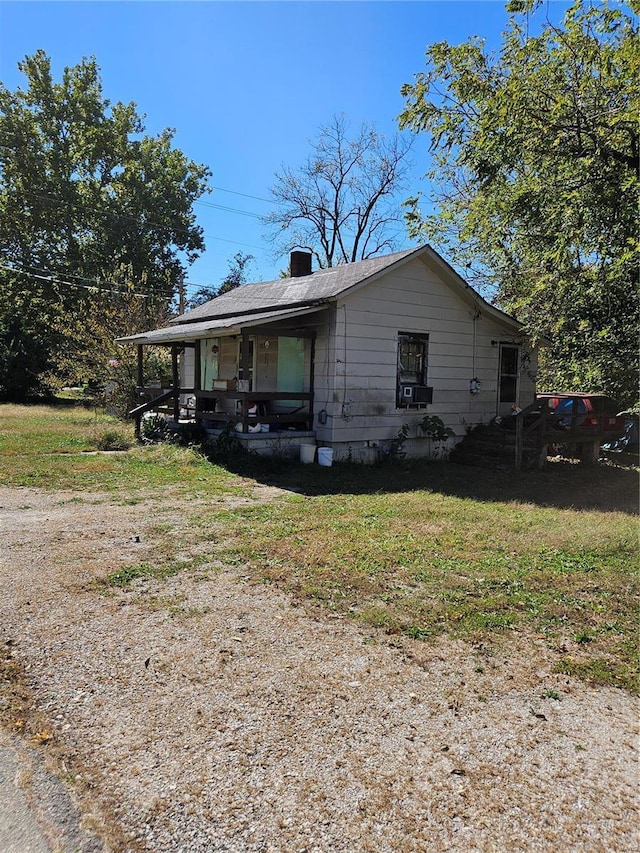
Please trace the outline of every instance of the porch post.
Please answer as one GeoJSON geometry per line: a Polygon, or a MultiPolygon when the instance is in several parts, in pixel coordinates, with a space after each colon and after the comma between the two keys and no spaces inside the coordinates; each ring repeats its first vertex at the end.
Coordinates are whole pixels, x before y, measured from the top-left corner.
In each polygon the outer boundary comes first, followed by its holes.
{"type": "MultiPolygon", "coordinates": [[[[241,365],[243,378],[246,382],[248,387],[250,372],[249,343],[249,334],[245,327],[242,331],[242,363],[241,365]]],[[[247,410],[247,396],[245,393],[241,400],[242,424],[242,433],[248,432],[247,410]]]]}
{"type": "Polygon", "coordinates": [[[600,455],[600,439],[598,439],[585,445],[583,445],[584,449],[582,452],[582,460],[585,464],[592,465],[597,463],[600,455]]]}
{"type": "Polygon", "coordinates": [[[173,343],[171,346],[172,366],[172,382],[174,393],[174,410],[173,414],[175,422],[177,423],[179,419],[179,410],[180,406],[179,401],[179,394],[180,388],[179,383],[178,360],[178,351],[177,344],[173,343]]]}
{"type": "Polygon", "coordinates": [[[549,411],[549,408],[543,400],[542,409],[542,426],[540,436],[541,443],[539,449],[537,464],[538,470],[543,470],[547,464],[548,448],[549,411]]]}
{"type": "Polygon", "coordinates": [[[201,340],[197,339],[195,342],[194,353],[195,364],[194,365],[194,391],[197,393],[201,388],[201,340]]]}
{"type": "MultiPolygon", "coordinates": [[[[143,360],[143,344],[137,344],[137,384],[136,403],[140,404],[140,389],[142,389],[144,381],[143,360]]],[[[135,435],[138,440],[140,439],[141,431],[141,415],[137,414],[135,417],[135,435]]]]}
{"type": "Polygon", "coordinates": [[[316,340],[315,334],[311,337],[310,356],[310,381],[309,390],[312,398],[309,401],[309,416],[308,429],[313,431],[314,425],[314,383],[315,351],[315,346],[316,340]]]}
{"type": "Polygon", "coordinates": [[[143,345],[140,343],[137,347],[137,383],[138,387],[142,387],[144,382],[143,365],[143,345]]]}
{"type": "Polygon", "coordinates": [[[198,413],[200,402],[199,394],[197,393],[201,390],[201,343],[200,339],[195,340],[194,355],[195,362],[194,367],[194,386],[195,408],[195,417],[198,418],[198,413]]]}
{"type": "Polygon", "coordinates": [[[523,419],[521,413],[517,413],[515,416],[516,425],[515,436],[515,470],[520,471],[522,466],[523,448],[523,442],[524,438],[523,433],[523,419]]]}

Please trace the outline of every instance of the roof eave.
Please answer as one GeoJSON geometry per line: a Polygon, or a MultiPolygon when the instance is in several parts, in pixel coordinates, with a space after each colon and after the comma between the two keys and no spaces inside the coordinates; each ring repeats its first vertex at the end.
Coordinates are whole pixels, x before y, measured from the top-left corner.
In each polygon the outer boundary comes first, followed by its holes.
{"type": "Polygon", "coordinates": [[[263,311],[260,316],[251,317],[236,324],[230,325],[222,325],[219,321],[224,318],[216,318],[209,320],[201,320],[196,327],[196,323],[186,323],[180,326],[169,326],[139,334],[115,339],[117,343],[126,343],[142,345],[166,345],[176,343],[190,342],[214,335],[223,337],[241,333],[243,329],[254,328],[284,320],[296,318],[321,311],[326,307],[324,303],[310,307],[291,310],[289,308],[271,311],[263,311]]]}
{"type": "Polygon", "coordinates": [[[178,316],[169,321],[169,325],[178,325],[182,326],[191,324],[228,319],[238,316],[243,316],[282,310],[291,311],[293,310],[310,308],[314,310],[324,305],[329,300],[326,298],[318,298],[310,300],[305,300],[290,303],[284,307],[281,303],[273,305],[265,305],[255,308],[247,309],[240,308],[236,310],[214,315],[205,315],[190,319],[183,319],[189,316],[189,313],[178,316]]]}

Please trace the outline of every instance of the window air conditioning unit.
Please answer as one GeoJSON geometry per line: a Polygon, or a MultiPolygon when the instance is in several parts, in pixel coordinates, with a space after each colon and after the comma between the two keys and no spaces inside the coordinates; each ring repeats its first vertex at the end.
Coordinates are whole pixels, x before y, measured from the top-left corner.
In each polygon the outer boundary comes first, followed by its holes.
{"type": "Polygon", "coordinates": [[[432,403],[433,395],[433,386],[407,385],[401,385],[401,400],[403,404],[407,405],[424,404],[428,404],[432,403]]]}

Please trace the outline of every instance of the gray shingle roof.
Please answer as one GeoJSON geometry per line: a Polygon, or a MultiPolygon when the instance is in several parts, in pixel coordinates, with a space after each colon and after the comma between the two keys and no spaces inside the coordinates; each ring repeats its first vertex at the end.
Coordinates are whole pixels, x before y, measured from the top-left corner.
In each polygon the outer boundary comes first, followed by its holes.
{"type": "Polygon", "coordinates": [[[367,279],[379,274],[413,254],[422,252],[425,248],[418,248],[318,271],[308,276],[283,279],[269,282],[246,284],[214,299],[172,320],[172,324],[184,324],[208,319],[280,308],[293,308],[298,306],[315,305],[334,298],[367,279]]]}
{"type": "Polygon", "coordinates": [[[307,276],[244,285],[171,320],[167,327],[119,339],[121,342],[162,344],[190,340],[218,333],[234,334],[236,329],[291,317],[320,310],[329,302],[414,257],[421,257],[441,275],[460,296],[491,315],[499,321],[518,331],[522,328],[520,323],[488,303],[468,285],[448,263],[427,244],[418,248],[318,271],[307,276]]]}

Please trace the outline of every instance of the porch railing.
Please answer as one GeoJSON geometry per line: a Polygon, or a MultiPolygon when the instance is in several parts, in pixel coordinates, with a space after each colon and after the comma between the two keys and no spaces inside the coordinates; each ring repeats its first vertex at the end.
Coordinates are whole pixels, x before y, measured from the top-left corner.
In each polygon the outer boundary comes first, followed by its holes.
{"type": "MultiPolygon", "coordinates": [[[[192,388],[176,388],[172,387],[144,402],[128,412],[128,416],[136,420],[136,435],[140,436],[142,416],[148,412],[154,412],[172,417],[176,423],[182,420],[196,420],[206,424],[235,425],[240,424],[243,433],[248,433],[256,423],[283,426],[304,425],[305,429],[311,430],[313,425],[313,394],[309,392],[249,392],[233,390],[196,391],[192,388]],[[216,410],[216,403],[220,400],[227,400],[239,405],[240,412],[231,413],[216,410]],[[274,410],[274,404],[289,404],[289,408],[278,411],[274,410]],[[259,408],[257,414],[249,414],[253,403],[259,408]],[[189,398],[195,399],[195,405],[183,402],[189,398]]],[[[148,396],[156,390],[141,387],[137,389],[139,396],[148,396]]]]}
{"type": "Polygon", "coordinates": [[[215,422],[223,424],[241,424],[242,432],[248,432],[250,427],[258,423],[270,426],[277,425],[287,426],[304,424],[306,430],[311,430],[313,425],[313,392],[255,391],[241,391],[233,390],[227,391],[195,391],[196,403],[196,419],[210,423],[215,422]],[[240,412],[232,413],[215,410],[217,401],[225,401],[225,399],[239,404],[240,412]],[[256,414],[250,414],[251,404],[255,405],[258,410],[256,414]],[[275,409],[278,403],[281,411],[275,409]],[[284,404],[290,404],[285,410],[284,404]]]}
{"type": "MultiPolygon", "coordinates": [[[[141,424],[142,416],[146,413],[152,411],[165,414],[171,413],[175,415],[175,403],[178,399],[178,389],[171,388],[166,390],[156,397],[139,405],[127,413],[129,418],[135,418],[135,432],[136,436],[140,437],[141,424]],[[171,408],[163,405],[169,400],[175,401],[171,408]]],[[[144,394],[145,389],[138,388],[138,395],[144,394]]]]}
{"type": "Polygon", "coordinates": [[[554,414],[550,409],[545,398],[534,401],[515,415],[515,467],[517,471],[522,468],[526,439],[532,435],[536,456],[537,466],[541,468],[545,464],[549,445],[573,445],[590,447],[590,452],[584,461],[591,462],[597,461],[600,447],[610,436],[605,433],[602,421],[607,415],[598,416],[598,423],[593,429],[585,430],[580,427],[586,415],[578,411],[578,403],[575,399],[571,413],[554,414]]]}
{"type": "Polygon", "coordinates": [[[537,461],[537,466],[541,468],[546,460],[546,450],[545,435],[548,429],[549,410],[546,405],[541,407],[540,401],[534,400],[530,405],[515,414],[515,457],[514,461],[515,469],[519,471],[522,467],[525,444],[525,439],[533,435],[537,461]]]}

